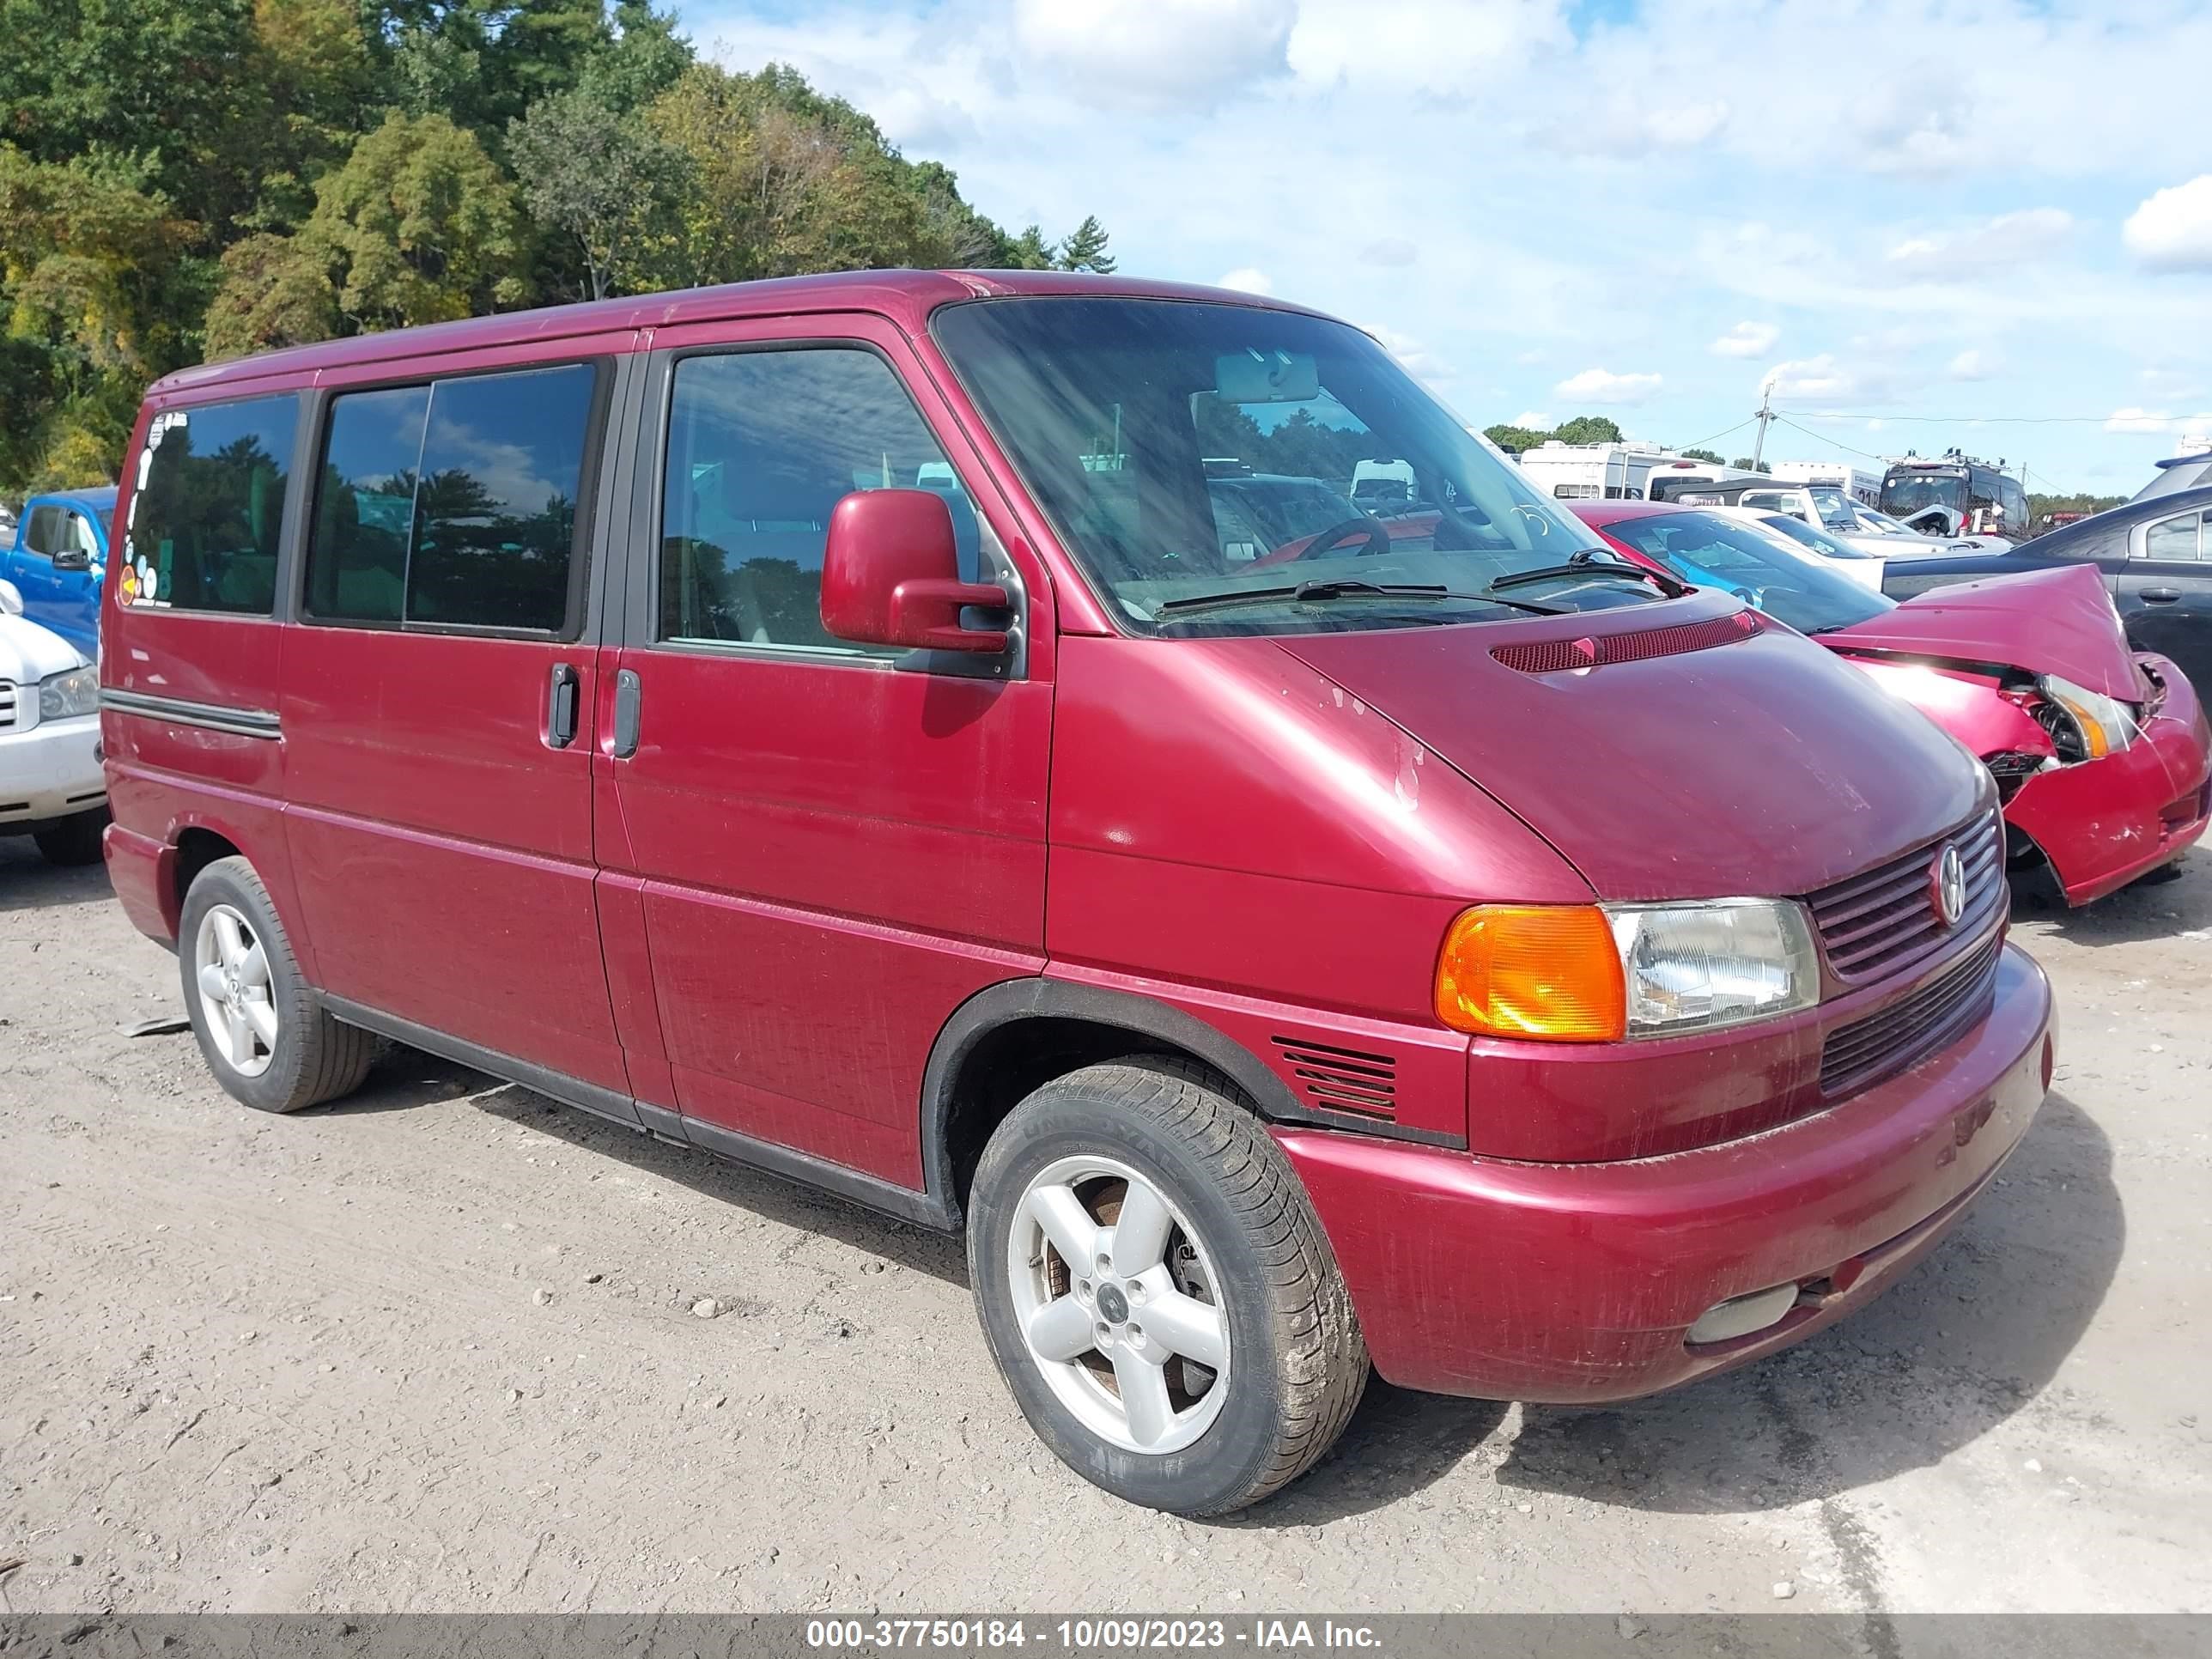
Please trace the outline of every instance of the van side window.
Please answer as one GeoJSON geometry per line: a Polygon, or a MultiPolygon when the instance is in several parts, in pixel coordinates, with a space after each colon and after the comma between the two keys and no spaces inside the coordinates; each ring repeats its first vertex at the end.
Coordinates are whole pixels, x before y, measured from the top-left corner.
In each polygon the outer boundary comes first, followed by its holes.
{"type": "Polygon", "coordinates": [[[307,565],[307,612],[325,620],[558,632],[568,623],[577,510],[596,384],[596,370],[580,365],[437,381],[432,385],[342,394],[332,400],[307,565]]]}
{"type": "Polygon", "coordinates": [[[273,613],[278,547],[297,426],[298,398],[287,395],[171,410],[157,416],[149,436],[142,483],[132,506],[127,550],[135,575],[134,604],[264,617],[273,613]]]}
{"type": "Polygon", "coordinates": [[[981,534],[975,513],[945,456],[887,362],[860,347],[805,347],[687,357],[675,365],[663,503],[659,635],[663,640],[789,646],[857,655],[901,654],[835,640],[822,627],[819,612],[821,572],[830,515],[840,499],[855,490],[886,487],[921,488],[942,493],[952,513],[963,578],[974,580],[981,534]]]}

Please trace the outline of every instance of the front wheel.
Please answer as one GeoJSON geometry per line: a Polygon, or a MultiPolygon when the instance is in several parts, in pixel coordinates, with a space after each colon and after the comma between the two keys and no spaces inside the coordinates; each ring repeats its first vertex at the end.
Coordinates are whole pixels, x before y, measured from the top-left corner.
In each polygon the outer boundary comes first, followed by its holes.
{"type": "Polygon", "coordinates": [[[103,805],[44,823],[33,831],[33,842],[46,861],[59,866],[82,866],[100,861],[104,831],[109,821],[109,810],[103,805]]]}
{"type": "Polygon", "coordinates": [[[1034,1429],[1059,1457],[1094,1483],[1133,1503],[1192,1516],[1232,1512],[1273,1493],[1319,1460],[1347,1423],[1369,1375],[1365,1346],[1333,1253],[1291,1167],[1255,1116],[1197,1073],[1170,1061],[1138,1059],[1085,1068],[1036,1090],[999,1126],[983,1155],[970,1194],[969,1251],[974,1295],[994,1356],[1034,1429]]]}

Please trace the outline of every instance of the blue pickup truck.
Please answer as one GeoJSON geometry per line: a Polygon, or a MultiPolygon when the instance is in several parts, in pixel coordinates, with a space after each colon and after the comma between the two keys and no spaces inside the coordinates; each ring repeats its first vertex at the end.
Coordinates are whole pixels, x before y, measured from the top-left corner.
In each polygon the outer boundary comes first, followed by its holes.
{"type": "Polygon", "coordinates": [[[33,495],[23,504],[10,545],[0,532],[0,580],[13,583],[21,596],[24,617],[60,635],[89,659],[95,655],[100,588],[106,567],[118,490],[107,488],[33,495]]]}

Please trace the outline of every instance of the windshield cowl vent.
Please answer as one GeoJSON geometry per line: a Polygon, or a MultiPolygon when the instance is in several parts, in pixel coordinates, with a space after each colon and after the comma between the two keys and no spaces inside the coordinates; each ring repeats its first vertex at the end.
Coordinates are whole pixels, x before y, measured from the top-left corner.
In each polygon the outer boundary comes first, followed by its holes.
{"type": "Polygon", "coordinates": [[[1544,674],[1648,659],[1690,653],[1738,641],[1763,631],[1757,613],[1747,610],[1719,619],[1603,636],[1504,644],[1492,647],[1491,655],[1502,665],[1524,673],[1544,674]]]}

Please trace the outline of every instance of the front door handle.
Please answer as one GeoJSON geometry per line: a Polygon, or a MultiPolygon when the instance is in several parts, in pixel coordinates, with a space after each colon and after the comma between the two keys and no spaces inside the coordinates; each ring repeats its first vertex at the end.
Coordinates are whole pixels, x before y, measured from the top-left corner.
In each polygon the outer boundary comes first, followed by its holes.
{"type": "Polygon", "coordinates": [[[569,663],[556,663],[550,671],[547,711],[546,739],[549,747],[556,750],[566,749],[574,740],[578,731],[579,679],[576,669],[569,663]]]}
{"type": "Polygon", "coordinates": [[[641,682],[636,672],[624,669],[617,673],[612,754],[615,758],[628,758],[635,753],[640,743],[641,682]]]}
{"type": "Polygon", "coordinates": [[[2139,591],[2139,597],[2148,603],[2159,604],[2175,603],[2183,597],[2178,589],[2162,586],[2144,588],[2139,591]]]}

